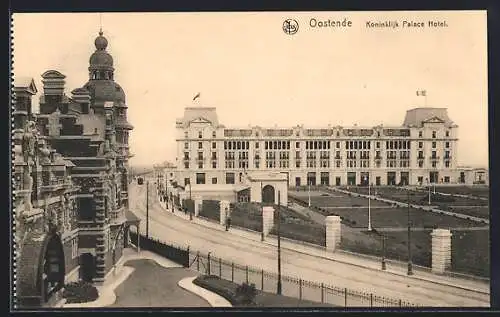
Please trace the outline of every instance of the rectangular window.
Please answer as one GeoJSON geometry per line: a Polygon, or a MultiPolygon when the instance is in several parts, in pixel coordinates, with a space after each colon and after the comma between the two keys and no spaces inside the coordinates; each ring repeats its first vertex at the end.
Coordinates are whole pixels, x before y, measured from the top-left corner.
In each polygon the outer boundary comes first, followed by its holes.
{"type": "Polygon", "coordinates": [[[446,131],[446,135],[445,133],[446,137],[448,137],[450,136],[450,131],[446,131]]]}
{"type": "Polygon", "coordinates": [[[199,169],[203,169],[203,162],[198,162],[198,167],[199,169]]]}
{"type": "Polygon", "coordinates": [[[185,142],[184,144],[184,148],[187,149],[189,148],[189,146],[188,142],[185,142]]]}
{"type": "Polygon", "coordinates": [[[217,146],[216,147],[216,142],[212,142],[212,147],[214,150],[217,146]]]}
{"type": "Polygon", "coordinates": [[[198,148],[201,149],[203,148],[203,143],[202,142],[198,142],[198,148]]]}
{"type": "Polygon", "coordinates": [[[217,161],[212,161],[212,168],[216,169],[217,167],[217,161]]]}
{"type": "Polygon", "coordinates": [[[196,184],[205,184],[205,173],[196,173],[196,184]]]}
{"type": "Polygon", "coordinates": [[[186,185],[190,184],[190,178],[185,178],[184,181],[184,186],[188,186],[186,185]]]}
{"type": "Polygon", "coordinates": [[[423,161],[418,161],[418,166],[419,168],[423,168],[423,161]]]}
{"type": "Polygon", "coordinates": [[[449,161],[445,161],[445,167],[448,168],[450,167],[450,162],[449,161]]]}
{"type": "Polygon", "coordinates": [[[450,143],[449,142],[445,142],[445,148],[449,148],[450,147],[450,143]]]}
{"type": "Polygon", "coordinates": [[[423,148],[423,142],[419,142],[419,148],[423,148]]]}
{"type": "Polygon", "coordinates": [[[189,169],[189,162],[184,162],[184,167],[185,169],[189,169]]]}
{"type": "Polygon", "coordinates": [[[435,168],[436,168],[436,163],[434,160],[432,163],[432,167],[435,168]]]}
{"type": "Polygon", "coordinates": [[[78,240],[77,238],[73,238],[71,241],[72,247],[72,259],[74,259],[78,257],[78,240]]]}
{"type": "Polygon", "coordinates": [[[432,138],[436,138],[436,131],[432,131],[432,138]]]}
{"type": "Polygon", "coordinates": [[[255,148],[258,149],[259,149],[259,142],[255,142],[255,148]]]}
{"type": "Polygon", "coordinates": [[[422,137],[423,136],[423,132],[421,131],[419,131],[419,137],[422,137]]]}
{"type": "Polygon", "coordinates": [[[447,183],[451,182],[450,181],[450,177],[449,176],[445,176],[444,178],[444,182],[447,183]]]}
{"type": "Polygon", "coordinates": [[[217,177],[213,177],[212,180],[212,184],[217,184],[217,177]]]}
{"type": "Polygon", "coordinates": [[[432,148],[436,148],[436,142],[432,142],[432,148]]]}
{"type": "Polygon", "coordinates": [[[233,173],[226,173],[226,184],[235,184],[235,174],[233,173]]]}

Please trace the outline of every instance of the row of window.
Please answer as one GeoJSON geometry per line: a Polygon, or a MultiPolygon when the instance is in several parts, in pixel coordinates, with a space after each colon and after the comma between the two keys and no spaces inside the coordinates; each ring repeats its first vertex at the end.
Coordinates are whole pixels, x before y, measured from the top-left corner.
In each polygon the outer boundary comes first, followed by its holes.
{"type": "MultiPolygon", "coordinates": [[[[289,168],[290,164],[289,160],[266,160],[265,163],[266,168],[289,168]]],[[[306,160],[306,168],[314,168],[318,167],[323,168],[330,168],[330,160],[320,160],[319,165],[316,159],[306,160]]],[[[389,167],[410,167],[409,159],[396,160],[396,158],[387,159],[386,166],[389,167]]],[[[237,165],[239,169],[249,169],[249,161],[238,161],[238,165],[234,160],[225,161],[225,169],[234,169],[237,165]]],[[[357,168],[357,159],[348,159],[345,165],[349,168],[357,168]]],[[[359,167],[370,168],[370,161],[365,159],[360,161],[359,167]]],[[[295,168],[301,168],[301,160],[295,160],[295,168]]],[[[335,161],[335,168],[341,168],[343,164],[339,161],[335,161]]],[[[260,169],[260,161],[254,161],[254,168],[260,169]]],[[[418,168],[423,168],[424,164],[423,160],[418,160],[418,168]]],[[[217,162],[213,160],[211,165],[213,169],[217,169],[217,162]]],[[[187,169],[191,168],[189,162],[184,162],[184,168],[187,169]]],[[[201,169],[205,168],[203,162],[198,162],[198,168],[201,169]]],[[[431,161],[432,168],[437,168],[437,161],[431,161]]],[[[451,164],[447,159],[444,163],[446,168],[449,168],[451,164]]],[[[375,161],[375,167],[380,168],[380,161],[375,161]]]]}
{"type": "MultiPolygon", "coordinates": [[[[93,77],[98,77],[100,76],[105,77],[109,77],[112,79],[113,74],[107,74],[103,73],[102,75],[98,73],[97,74],[93,74],[93,77]]],[[[202,131],[198,131],[198,138],[203,138],[203,133],[202,131]]],[[[437,131],[432,131],[432,138],[436,138],[437,136],[437,131]]],[[[188,131],[184,131],[184,137],[188,139],[189,135],[188,131]]],[[[448,130],[446,131],[445,132],[445,136],[448,137],[450,136],[450,131],[448,130]]],[[[212,138],[216,138],[216,131],[212,131],[212,138]]],[[[423,137],[423,131],[419,131],[419,137],[423,137]]],[[[337,130],[336,136],[339,138],[340,134],[337,130]]],[[[300,135],[299,131],[296,131],[296,136],[300,135]]],[[[380,137],[380,132],[378,132],[376,136],[380,137]]],[[[256,136],[259,136],[258,132],[256,132],[256,136]]],[[[307,133],[305,134],[312,135],[312,133],[311,133],[307,133]]]]}
{"type": "MultiPolygon", "coordinates": [[[[390,150],[386,152],[386,159],[396,159],[399,152],[399,159],[410,159],[410,151],[402,151],[390,150]]],[[[290,160],[290,153],[285,151],[278,151],[279,159],[290,160]]],[[[249,156],[248,151],[238,152],[238,160],[248,160],[249,156]]],[[[235,160],[236,157],[235,152],[229,151],[225,153],[225,160],[235,160]]],[[[358,151],[347,151],[347,159],[357,159],[358,151]]],[[[370,151],[359,151],[360,159],[370,159],[370,151]]],[[[320,151],[319,159],[330,159],[330,153],[326,151],[320,151]]],[[[316,152],[307,151],[306,155],[307,160],[317,158],[316,152]]],[[[266,159],[276,159],[276,152],[266,152],[265,154],[266,159]]],[[[431,151],[431,159],[438,159],[437,155],[437,151],[431,151]]],[[[424,152],[419,150],[417,159],[424,159],[424,152]]],[[[375,159],[381,159],[381,151],[375,151],[375,159]]],[[[450,151],[445,151],[444,159],[451,159],[450,151]]],[[[203,152],[198,152],[197,160],[204,160],[203,152]]],[[[189,152],[184,152],[184,160],[190,160],[189,152]]],[[[217,152],[212,152],[211,160],[217,160],[217,152]]],[[[335,159],[341,159],[340,151],[336,151],[335,159]]],[[[301,159],[300,152],[296,151],[295,156],[296,159],[301,159]]],[[[260,159],[259,153],[255,153],[255,161],[260,159]]]]}
{"type": "MultiPolygon", "coordinates": [[[[350,150],[360,150],[371,149],[371,141],[345,141],[345,149],[350,150]]],[[[224,150],[249,150],[249,141],[224,141],[224,150]]],[[[264,145],[266,150],[270,149],[273,150],[290,150],[290,141],[265,141],[264,145]]],[[[330,149],[330,141],[306,141],[306,150],[319,150],[330,149]]],[[[411,149],[410,141],[404,140],[397,140],[393,141],[386,141],[386,149],[411,149]]],[[[379,149],[381,144],[378,140],[375,144],[375,148],[379,149]]],[[[445,148],[450,148],[450,142],[445,140],[445,148]]],[[[189,142],[184,142],[184,148],[189,150],[189,142]]],[[[198,149],[203,149],[203,142],[198,142],[198,149]]],[[[217,149],[217,142],[212,142],[212,149],[217,149]]],[[[419,140],[418,147],[423,149],[423,142],[419,140]]],[[[432,148],[436,148],[438,142],[434,141],[432,143],[432,148]]],[[[295,147],[296,149],[300,148],[300,142],[296,142],[295,147]]],[[[335,148],[340,149],[340,142],[336,142],[335,148]]],[[[259,142],[255,142],[255,149],[259,149],[259,142]]]]}

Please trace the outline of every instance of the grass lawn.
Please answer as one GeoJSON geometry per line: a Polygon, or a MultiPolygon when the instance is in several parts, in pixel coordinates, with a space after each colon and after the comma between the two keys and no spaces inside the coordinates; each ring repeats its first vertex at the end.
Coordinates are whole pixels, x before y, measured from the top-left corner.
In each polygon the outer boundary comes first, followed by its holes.
{"type": "Polygon", "coordinates": [[[472,195],[474,196],[488,198],[489,196],[489,186],[483,186],[436,186],[436,191],[446,193],[448,193],[466,195],[472,195]]]}
{"type": "MultiPolygon", "coordinates": [[[[431,204],[441,209],[478,217],[489,218],[489,201],[460,197],[445,196],[438,194],[433,194],[431,189],[431,204]]],[[[399,188],[391,187],[378,187],[372,189],[372,192],[376,192],[381,197],[401,202],[407,202],[408,200],[407,191],[399,188]]],[[[411,190],[410,195],[410,200],[411,204],[428,205],[428,192],[424,191],[415,192],[411,190]]],[[[364,187],[350,187],[349,191],[355,192],[363,194],[368,194],[368,189],[364,187]]],[[[458,187],[442,189],[446,187],[436,188],[436,192],[457,193],[453,190],[458,187]]],[[[320,202],[316,205],[320,206],[320,202]]],[[[335,193],[336,196],[339,193],[335,193]]]]}
{"type": "Polygon", "coordinates": [[[129,276],[127,280],[117,287],[115,291],[116,295],[116,302],[110,307],[210,307],[209,303],[198,296],[179,287],[177,284],[181,279],[197,275],[197,273],[185,268],[165,268],[151,260],[131,260],[124,265],[135,268],[135,271],[129,276]]]}
{"type": "Polygon", "coordinates": [[[203,200],[201,210],[199,211],[199,215],[206,218],[211,219],[218,221],[220,221],[220,203],[219,201],[211,200],[203,200]]]}
{"type": "Polygon", "coordinates": [[[489,230],[475,231],[452,230],[452,270],[454,271],[481,276],[488,277],[490,276],[490,257],[489,230]]]}
{"type": "MultiPolygon", "coordinates": [[[[364,231],[356,235],[349,235],[349,237],[342,237],[340,248],[348,251],[371,255],[382,257],[383,252],[382,245],[382,238],[378,233],[364,231]]],[[[418,265],[430,267],[431,263],[431,238],[430,231],[415,231],[411,233],[411,238],[412,262],[418,265]]],[[[408,261],[407,232],[385,232],[386,240],[386,258],[402,261],[408,261]]]]}
{"type": "Polygon", "coordinates": [[[335,307],[332,305],[319,303],[306,300],[301,300],[297,298],[273,294],[274,293],[264,292],[257,290],[257,294],[252,304],[245,304],[240,301],[236,295],[236,291],[238,284],[220,278],[216,276],[209,276],[205,275],[199,277],[193,281],[194,284],[214,292],[227,299],[234,307],[335,307]]]}

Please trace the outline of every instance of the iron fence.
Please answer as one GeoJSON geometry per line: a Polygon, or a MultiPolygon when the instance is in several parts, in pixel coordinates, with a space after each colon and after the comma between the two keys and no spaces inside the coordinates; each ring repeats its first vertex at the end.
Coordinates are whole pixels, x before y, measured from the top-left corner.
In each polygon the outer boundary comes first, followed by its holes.
{"type": "MultiPolygon", "coordinates": [[[[330,285],[323,283],[314,282],[290,276],[281,275],[282,287],[282,295],[324,304],[329,304],[333,306],[348,307],[414,307],[418,305],[398,299],[384,297],[373,294],[330,285]]],[[[239,264],[206,254],[190,251],[189,254],[189,267],[205,275],[215,275],[222,279],[239,284],[246,283],[255,285],[256,289],[266,292],[276,294],[278,277],[276,273],[268,272],[262,269],[239,264]]]]}

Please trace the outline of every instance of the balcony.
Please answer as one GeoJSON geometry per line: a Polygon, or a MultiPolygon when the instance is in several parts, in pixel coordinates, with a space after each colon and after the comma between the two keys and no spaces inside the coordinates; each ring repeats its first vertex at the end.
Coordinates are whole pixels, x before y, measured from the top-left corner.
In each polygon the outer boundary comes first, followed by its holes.
{"type": "Polygon", "coordinates": [[[66,179],[64,178],[53,178],[49,180],[44,180],[41,189],[43,191],[53,191],[60,188],[64,187],[66,184],[66,179]]]}
{"type": "Polygon", "coordinates": [[[440,159],[440,157],[438,156],[432,156],[428,159],[430,159],[430,161],[435,161],[440,159]]]}
{"type": "Polygon", "coordinates": [[[335,156],[334,159],[336,160],[340,160],[343,158],[340,156],[335,156]]]}
{"type": "Polygon", "coordinates": [[[420,160],[424,160],[425,158],[425,156],[418,156],[417,159],[420,160]]]}
{"type": "Polygon", "coordinates": [[[444,156],[444,158],[442,159],[447,160],[451,160],[452,158],[452,156],[444,156]]]}

